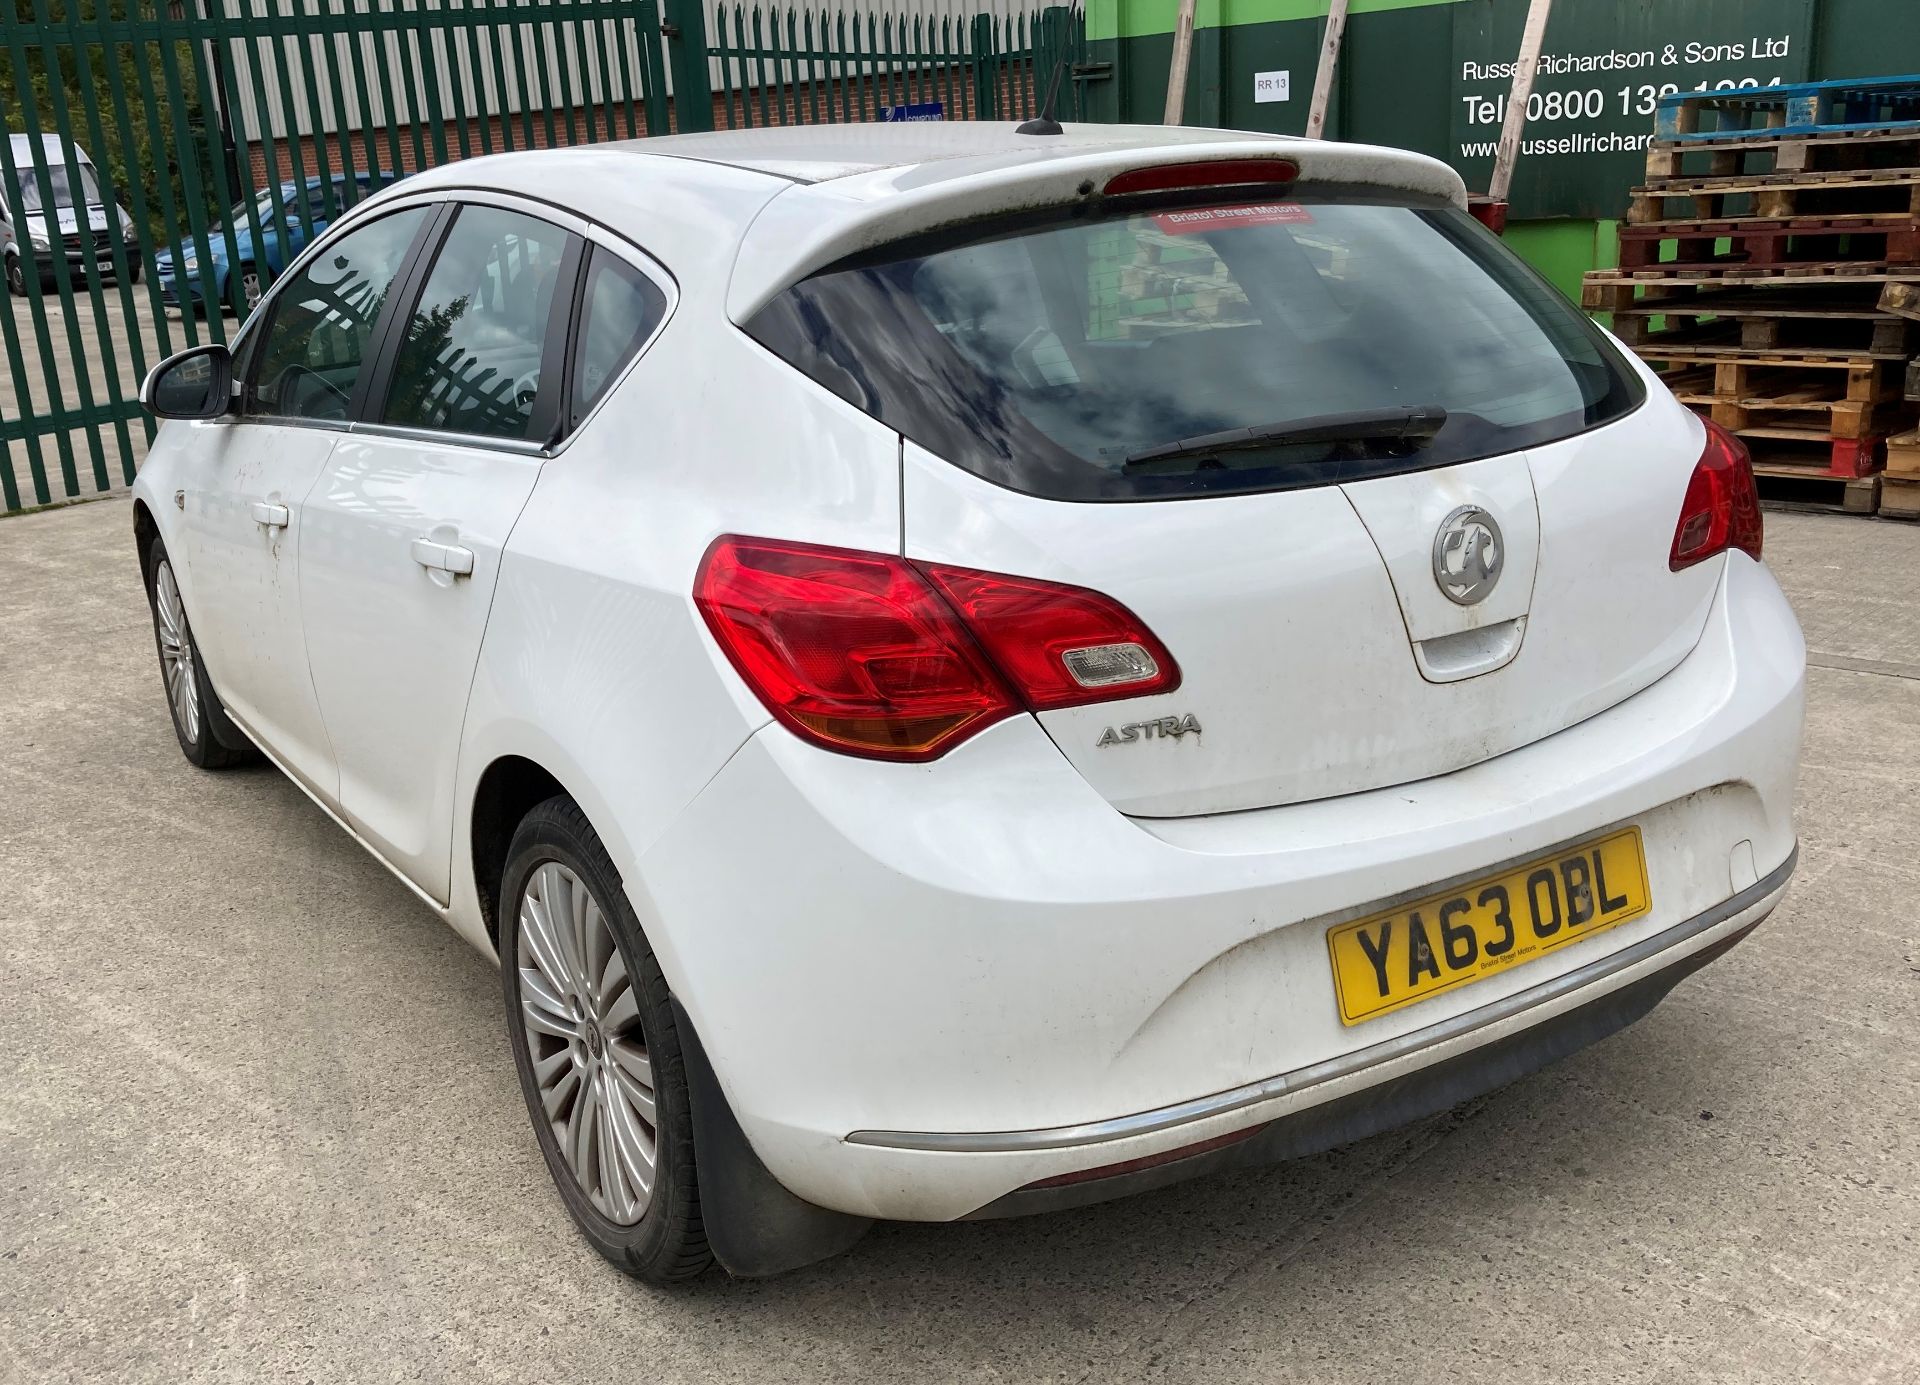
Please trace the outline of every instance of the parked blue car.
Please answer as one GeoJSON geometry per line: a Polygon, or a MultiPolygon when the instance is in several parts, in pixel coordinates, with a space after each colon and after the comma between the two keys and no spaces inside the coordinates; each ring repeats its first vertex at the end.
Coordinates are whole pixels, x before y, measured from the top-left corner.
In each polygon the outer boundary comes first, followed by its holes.
{"type": "MultiPolygon", "coordinates": [[[[235,204],[224,221],[208,228],[207,237],[215,301],[244,318],[258,302],[263,288],[330,222],[326,180],[316,175],[302,185],[289,180],[279,187],[281,214],[277,221],[272,189],[262,190],[253,201],[262,241],[256,247],[246,202],[235,204]],[[237,261],[231,257],[224,227],[231,225],[238,254],[237,261]],[[311,213],[311,232],[302,224],[300,211],[302,197],[311,213]]],[[[166,303],[171,306],[198,305],[204,295],[204,274],[192,235],[182,232],[178,273],[174,250],[164,248],[154,256],[154,270],[166,303]]],[[[355,203],[398,180],[401,174],[360,172],[332,176],[331,216],[341,215],[350,200],[355,203]]]]}

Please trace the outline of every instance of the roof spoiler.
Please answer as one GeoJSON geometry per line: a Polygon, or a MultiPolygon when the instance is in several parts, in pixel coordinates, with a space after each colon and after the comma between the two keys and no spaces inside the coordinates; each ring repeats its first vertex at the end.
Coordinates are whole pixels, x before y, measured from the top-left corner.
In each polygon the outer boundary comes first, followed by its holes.
{"type": "MultiPolygon", "coordinates": [[[[1249,135],[1245,138],[1160,147],[1089,148],[1050,142],[1011,161],[1004,155],[892,167],[784,190],[768,202],[744,235],[726,300],[729,318],[742,324],[784,288],[838,260],[918,234],[986,217],[1072,204],[1099,197],[1116,176],[1172,166],[1222,165],[1222,184],[1248,185],[1245,169],[1257,160],[1295,166],[1294,181],[1277,174],[1274,182],[1333,183],[1441,198],[1465,210],[1468,196],[1460,175],[1440,161],[1406,151],[1379,147],[1249,135]]],[[[1207,186],[1198,176],[1190,186],[1207,186]]]]}

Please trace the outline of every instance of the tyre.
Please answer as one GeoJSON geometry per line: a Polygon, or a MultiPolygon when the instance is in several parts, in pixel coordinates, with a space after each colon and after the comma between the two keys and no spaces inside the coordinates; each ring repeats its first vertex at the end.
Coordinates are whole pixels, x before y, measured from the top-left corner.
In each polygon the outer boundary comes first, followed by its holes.
{"type": "Polygon", "coordinates": [[[228,276],[227,294],[229,307],[237,319],[244,320],[260,300],[262,289],[261,280],[257,267],[251,263],[242,265],[228,276]]]}
{"type": "Polygon", "coordinates": [[[137,251],[129,252],[129,264],[128,277],[130,283],[136,285],[141,282],[143,271],[143,263],[137,251]]]}
{"type": "Polygon", "coordinates": [[[26,297],[28,289],[24,268],[18,255],[7,259],[5,273],[7,288],[14,297],[26,297]]]}
{"type": "Polygon", "coordinates": [[[148,557],[147,586],[164,689],[175,733],[187,760],[204,769],[220,769],[258,762],[259,752],[225,713],[211,687],[191,630],[171,563],[163,543],[156,538],[148,557]]]}
{"type": "Polygon", "coordinates": [[[700,1213],[688,1090],[667,986],[601,841],[572,800],[556,797],[531,810],[514,835],[502,884],[500,915],[501,976],[515,1063],[543,1157],[574,1222],[600,1253],[625,1272],[653,1284],[683,1281],[702,1273],[712,1261],[700,1213]]]}

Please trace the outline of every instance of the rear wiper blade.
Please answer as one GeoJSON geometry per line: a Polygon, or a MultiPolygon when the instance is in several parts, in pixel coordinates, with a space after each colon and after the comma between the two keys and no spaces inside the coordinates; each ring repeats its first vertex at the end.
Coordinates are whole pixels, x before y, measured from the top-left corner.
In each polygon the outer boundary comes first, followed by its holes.
{"type": "Polygon", "coordinates": [[[1183,456],[1209,454],[1287,444],[1343,441],[1405,443],[1418,446],[1429,442],[1447,421],[1447,409],[1438,405],[1395,407],[1316,416],[1295,421],[1227,430],[1194,436],[1135,452],[1125,458],[1124,466],[1183,456]]]}

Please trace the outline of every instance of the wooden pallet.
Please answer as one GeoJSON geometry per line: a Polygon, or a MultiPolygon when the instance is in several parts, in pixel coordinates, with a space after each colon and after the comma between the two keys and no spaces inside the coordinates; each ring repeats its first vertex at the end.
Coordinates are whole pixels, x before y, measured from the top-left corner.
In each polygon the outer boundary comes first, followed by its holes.
{"type": "Polygon", "coordinates": [[[1762,443],[1789,443],[1827,453],[1826,469],[1834,475],[1853,476],[1871,473],[1881,453],[1878,449],[1891,429],[1910,427],[1915,418],[1910,410],[1882,405],[1862,405],[1847,401],[1796,402],[1789,399],[1714,402],[1709,417],[1753,446],[1762,443]]]}
{"type": "Polygon", "coordinates": [[[1895,225],[1856,217],[1840,218],[1799,218],[1781,221],[1697,221],[1677,227],[1625,227],[1618,232],[1620,269],[1755,268],[1790,270],[1809,263],[1838,264],[1906,265],[1920,262],[1920,227],[1910,221],[1895,225]]]}
{"type": "Polygon", "coordinates": [[[1815,385],[1797,389],[1787,389],[1770,397],[1726,399],[1691,391],[1674,390],[1681,401],[1751,443],[1790,443],[1827,451],[1827,468],[1836,474],[1857,475],[1872,470],[1877,442],[1915,422],[1913,412],[1901,402],[1864,403],[1832,398],[1815,385]]]}
{"type": "Polygon", "coordinates": [[[1891,477],[1920,481],[1920,430],[1903,433],[1888,439],[1886,454],[1886,473],[1891,477]]]}
{"type": "Polygon", "coordinates": [[[1898,317],[1717,317],[1690,320],[1685,314],[1638,311],[1615,318],[1613,333],[1643,356],[1674,350],[1735,360],[1748,355],[1779,355],[1783,352],[1819,352],[1904,362],[1911,353],[1908,347],[1920,329],[1898,317]],[[1658,320],[1668,324],[1655,329],[1658,320]]]}
{"type": "Polygon", "coordinates": [[[1794,297],[1815,304],[1829,300],[1879,296],[1881,311],[1899,312],[1885,304],[1896,288],[1920,305],[1920,268],[1906,268],[1874,274],[1852,274],[1825,279],[1816,276],[1767,273],[1732,279],[1697,271],[1669,274],[1657,269],[1629,271],[1611,269],[1590,271],[1583,277],[1581,306],[1591,312],[1662,312],[1711,297],[1755,296],[1764,291],[1772,298],[1794,297]]]}
{"type": "Polygon", "coordinates": [[[1791,457],[1795,464],[1809,465],[1829,476],[1847,479],[1856,479],[1878,473],[1884,469],[1885,443],[1884,436],[1855,439],[1835,438],[1819,441],[1793,437],[1760,437],[1747,438],[1750,451],[1758,441],[1763,462],[1791,457]]]}
{"type": "Polygon", "coordinates": [[[1675,347],[1637,352],[1646,360],[1666,362],[1673,366],[1712,366],[1712,398],[1722,400],[1747,400],[1774,397],[1780,387],[1803,387],[1815,384],[1834,389],[1833,397],[1862,404],[1899,399],[1904,362],[1849,354],[1800,351],[1749,351],[1734,359],[1696,348],[1675,347]]]}
{"type": "Polygon", "coordinates": [[[1725,88],[1697,92],[1675,91],[1659,98],[1655,112],[1655,135],[1659,140],[1686,143],[1733,138],[1763,138],[1771,136],[1822,136],[1849,132],[1920,131],[1920,76],[1887,77],[1725,88]]]}
{"type": "MultiPolygon", "coordinates": [[[[1681,281],[1643,280],[1615,270],[1590,271],[1583,280],[1584,306],[1622,314],[1697,315],[1787,317],[1877,316],[1897,311],[1882,306],[1881,301],[1895,286],[1920,304],[1920,270],[1910,283],[1894,279],[1871,280],[1852,277],[1827,283],[1802,279],[1775,285],[1718,282],[1705,278],[1681,281]]],[[[1899,315],[1920,318],[1920,313],[1899,315]]]]}
{"type": "Polygon", "coordinates": [[[1787,510],[1810,510],[1873,516],[1880,508],[1883,478],[1877,474],[1853,478],[1837,477],[1814,466],[1800,466],[1789,463],[1763,463],[1756,461],[1754,467],[1756,485],[1763,507],[1787,510]]]}
{"type": "Polygon", "coordinates": [[[1861,405],[1841,400],[1799,406],[1774,400],[1762,400],[1755,403],[1714,403],[1711,418],[1750,447],[1781,442],[1795,446],[1795,450],[1825,451],[1826,469],[1837,476],[1863,476],[1875,470],[1887,428],[1905,428],[1915,420],[1907,411],[1885,412],[1885,405],[1861,405]],[[1846,432],[1828,432],[1828,428],[1845,428],[1846,432]],[[1810,414],[1799,424],[1792,420],[1810,414]]]}
{"type": "Polygon", "coordinates": [[[1651,225],[1673,220],[1753,219],[1766,220],[1816,216],[1920,217],[1920,168],[1907,167],[1897,169],[1722,178],[1674,178],[1636,188],[1632,193],[1627,216],[1629,225],[1651,225]]]}
{"type": "Polygon", "coordinates": [[[1741,437],[1757,455],[1786,452],[1795,463],[1819,466],[1832,475],[1855,477],[1873,472],[1885,463],[1887,436],[1913,427],[1915,410],[1897,398],[1855,399],[1846,397],[1847,382],[1838,378],[1821,378],[1799,369],[1728,370],[1726,362],[1711,366],[1686,366],[1664,372],[1661,378],[1678,400],[1741,437]]]}
{"type": "MultiPolygon", "coordinates": [[[[1847,323],[1870,355],[1885,355],[1884,345],[1905,346],[1909,328],[1901,327],[1920,315],[1888,311],[1879,303],[1890,284],[1828,284],[1823,292],[1810,292],[1805,288],[1748,288],[1742,284],[1706,283],[1659,289],[1648,296],[1615,304],[1615,332],[1634,318],[1663,317],[1673,323],[1689,317],[1717,317],[1728,323],[1759,323],[1780,327],[1773,340],[1751,340],[1748,346],[1777,346],[1794,329],[1785,325],[1802,320],[1847,323]]],[[[1913,284],[1914,300],[1920,303],[1920,284],[1913,284]]]]}
{"type": "MultiPolygon", "coordinates": [[[[1779,266],[1749,266],[1743,262],[1709,267],[1670,265],[1588,272],[1583,281],[1583,306],[1592,311],[1616,311],[1605,299],[1611,297],[1604,290],[1615,285],[1691,284],[1736,283],[1744,285],[1814,285],[1837,279],[1850,284],[1879,283],[1897,280],[1920,281],[1920,272],[1913,266],[1879,264],[1867,262],[1810,262],[1779,266]]],[[[1640,295],[1629,295],[1625,301],[1636,302],[1640,295]]]]}
{"type": "Polygon", "coordinates": [[[1888,518],[1912,520],[1920,520],[1920,477],[1900,477],[1888,476],[1883,478],[1879,502],[1879,513],[1888,518]]]}
{"type": "Polygon", "coordinates": [[[1657,140],[1647,147],[1646,182],[1655,184],[1674,179],[1702,177],[1756,177],[1809,172],[1854,172],[1878,169],[1908,169],[1920,167],[1920,135],[1899,129],[1790,136],[1776,134],[1707,136],[1685,141],[1657,140]]]}

